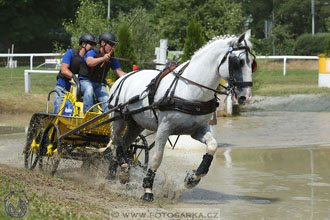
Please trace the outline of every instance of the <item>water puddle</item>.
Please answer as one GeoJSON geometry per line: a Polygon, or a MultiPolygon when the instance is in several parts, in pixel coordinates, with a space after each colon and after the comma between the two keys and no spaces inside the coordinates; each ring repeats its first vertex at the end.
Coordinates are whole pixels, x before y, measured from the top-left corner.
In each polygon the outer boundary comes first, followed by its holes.
{"type": "MultiPolygon", "coordinates": [[[[314,96],[303,96],[259,99],[254,103],[246,106],[240,117],[226,118],[218,118],[218,124],[212,129],[218,143],[219,148],[210,168],[208,175],[204,177],[198,186],[191,190],[186,190],[182,184],[187,170],[196,169],[200,163],[205,152],[205,146],[181,136],[175,149],[166,148],[162,164],[157,173],[154,190],[156,197],[179,198],[179,202],[173,205],[177,208],[215,208],[220,210],[222,219],[330,219],[330,97],[324,95],[314,96]]],[[[23,157],[21,153],[25,142],[25,128],[0,127],[0,163],[21,163],[23,157]]],[[[141,183],[142,175],[134,177],[136,185],[132,191],[134,195],[141,194],[141,183]]]]}
{"type": "Polygon", "coordinates": [[[179,207],[214,208],[219,208],[221,211],[221,219],[242,219],[242,215],[246,219],[329,219],[330,215],[330,147],[321,147],[313,146],[304,148],[274,148],[270,149],[248,148],[241,148],[231,149],[225,158],[222,154],[217,154],[217,158],[213,163],[207,176],[203,179],[198,187],[183,193],[180,200],[179,207]],[[228,157],[230,157],[230,163],[228,163],[228,157]]]}

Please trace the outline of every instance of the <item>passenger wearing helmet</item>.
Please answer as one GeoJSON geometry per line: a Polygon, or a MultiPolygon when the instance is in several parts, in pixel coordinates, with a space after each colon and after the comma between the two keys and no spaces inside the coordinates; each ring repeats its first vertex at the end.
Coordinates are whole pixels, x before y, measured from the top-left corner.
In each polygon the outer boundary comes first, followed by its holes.
{"type": "Polygon", "coordinates": [[[110,32],[103,32],[99,37],[99,41],[100,47],[93,50],[88,51],[85,56],[85,60],[87,64],[88,68],[88,72],[80,71],[79,77],[81,85],[81,89],[83,96],[84,108],[83,106],[84,115],[93,105],[93,101],[95,96],[99,102],[105,102],[105,103],[101,104],[103,112],[108,111],[108,105],[106,101],[108,100],[108,94],[104,83],[106,79],[108,72],[110,68],[120,77],[125,74],[120,67],[118,60],[114,57],[113,53],[115,46],[118,42],[115,35],[110,32]]]}
{"type": "Polygon", "coordinates": [[[70,91],[71,83],[70,85],[70,80],[73,74],[78,74],[81,68],[87,69],[86,64],[83,59],[87,51],[92,49],[97,45],[97,40],[95,36],[91,34],[87,33],[82,35],[79,39],[79,44],[81,47],[80,49],[76,48],[70,49],[64,54],[61,65],[61,69],[57,77],[57,80],[55,88],[54,98],[53,113],[58,114],[60,110],[65,92],[70,91]]]}

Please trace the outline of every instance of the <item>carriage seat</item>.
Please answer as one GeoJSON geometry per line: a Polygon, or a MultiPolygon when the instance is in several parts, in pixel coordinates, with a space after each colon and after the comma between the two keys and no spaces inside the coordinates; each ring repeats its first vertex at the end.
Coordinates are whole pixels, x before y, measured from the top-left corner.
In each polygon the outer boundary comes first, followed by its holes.
{"type": "MultiPolygon", "coordinates": [[[[83,112],[83,96],[81,90],[80,82],[78,78],[78,74],[74,74],[70,82],[71,84],[70,94],[71,92],[73,96],[76,97],[76,101],[78,106],[79,106],[80,111],[83,112]]],[[[107,79],[105,82],[106,87],[108,94],[110,91],[111,86],[114,82],[110,79],[107,79]]],[[[95,106],[92,110],[92,112],[101,113],[101,106],[97,105],[99,106],[95,106]]],[[[96,98],[94,98],[94,104],[97,104],[98,102],[96,98]]],[[[84,115],[82,114],[84,113],[80,114],[78,115],[84,115]]]]}

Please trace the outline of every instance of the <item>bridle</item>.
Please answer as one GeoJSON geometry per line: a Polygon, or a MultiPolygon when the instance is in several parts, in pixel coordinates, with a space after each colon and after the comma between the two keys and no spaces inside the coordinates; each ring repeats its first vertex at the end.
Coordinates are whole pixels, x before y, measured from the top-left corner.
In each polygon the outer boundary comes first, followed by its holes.
{"type": "Polygon", "coordinates": [[[248,53],[252,55],[253,56],[252,67],[252,72],[255,72],[257,68],[257,64],[256,61],[255,56],[247,45],[245,40],[244,39],[245,46],[234,47],[231,45],[222,59],[218,66],[218,70],[220,71],[221,66],[226,60],[228,57],[228,66],[229,74],[228,85],[227,87],[220,84],[220,85],[228,91],[232,91],[236,87],[241,88],[248,87],[252,87],[254,82],[250,81],[246,81],[246,82],[242,81],[242,79],[241,66],[245,64],[244,63],[242,64],[243,59],[242,61],[238,56],[233,54],[232,52],[242,50],[246,51],[241,53],[246,53],[246,58],[245,62],[248,64],[250,63],[250,59],[248,57],[248,53]]]}
{"type": "Polygon", "coordinates": [[[190,83],[199,87],[207,89],[214,92],[215,93],[228,95],[233,93],[235,88],[237,87],[241,88],[248,87],[252,87],[254,82],[250,81],[245,82],[240,79],[242,77],[241,68],[241,61],[238,56],[232,54],[233,51],[245,50],[243,51],[246,51],[241,53],[246,53],[246,63],[247,63],[251,62],[247,55],[249,53],[253,56],[252,67],[252,71],[255,72],[257,68],[257,64],[255,60],[255,55],[251,52],[250,48],[246,45],[246,41],[244,39],[245,45],[245,46],[236,47],[230,46],[227,51],[225,55],[222,59],[218,66],[218,70],[220,71],[220,67],[226,60],[228,57],[228,62],[229,75],[228,86],[225,86],[221,84],[219,85],[222,87],[226,90],[226,92],[219,90],[213,89],[193,81],[186,78],[181,75],[186,67],[190,64],[189,63],[182,68],[179,73],[173,71],[176,77],[180,78],[190,83]],[[240,75],[235,74],[237,71],[240,72],[240,75]]]}

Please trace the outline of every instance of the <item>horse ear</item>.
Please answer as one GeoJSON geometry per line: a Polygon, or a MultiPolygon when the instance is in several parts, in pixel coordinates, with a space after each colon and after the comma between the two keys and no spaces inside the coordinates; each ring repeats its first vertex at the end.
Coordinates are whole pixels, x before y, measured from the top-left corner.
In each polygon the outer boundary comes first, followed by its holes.
{"type": "Polygon", "coordinates": [[[245,33],[242,34],[238,37],[237,44],[241,43],[243,41],[245,37],[245,33]]]}
{"type": "Polygon", "coordinates": [[[237,43],[241,43],[244,39],[247,40],[249,40],[251,36],[251,29],[248,30],[242,34],[238,37],[237,43]]]}
{"type": "Polygon", "coordinates": [[[249,40],[251,36],[251,29],[250,29],[246,31],[245,34],[245,40],[249,40]]]}

